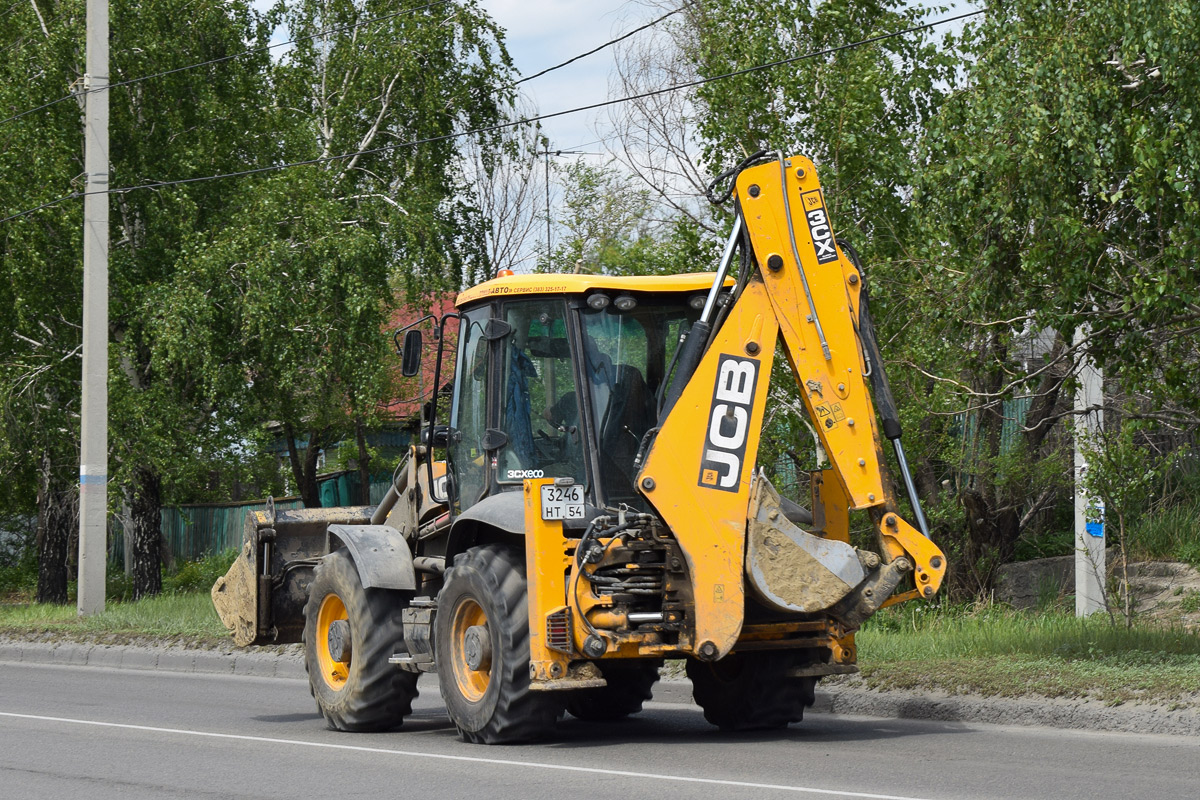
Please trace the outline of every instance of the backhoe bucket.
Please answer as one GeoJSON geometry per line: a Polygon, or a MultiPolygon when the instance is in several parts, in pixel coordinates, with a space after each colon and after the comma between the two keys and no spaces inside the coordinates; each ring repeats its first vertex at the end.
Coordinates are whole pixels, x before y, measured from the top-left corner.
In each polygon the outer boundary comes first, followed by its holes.
{"type": "Polygon", "coordinates": [[[756,473],[753,482],[747,532],[747,555],[745,568],[748,583],[757,597],[769,606],[784,612],[816,613],[830,609],[850,594],[867,577],[858,551],[847,543],[810,534],[788,521],[784,513],[779,494],[761,473],[756,473]]]}
{"type": "Polygon", "coordinates": [[[304,626],[304,610],[315,563],[329,551],[328,529],[330,524],[369,524],[373,507],[324,508],[275,511],[270,504],[267,510],[247,514],[241,552],[229,571],[214,583],[211,594],[218,615],[238,646],[300,642],[304,626]]]}

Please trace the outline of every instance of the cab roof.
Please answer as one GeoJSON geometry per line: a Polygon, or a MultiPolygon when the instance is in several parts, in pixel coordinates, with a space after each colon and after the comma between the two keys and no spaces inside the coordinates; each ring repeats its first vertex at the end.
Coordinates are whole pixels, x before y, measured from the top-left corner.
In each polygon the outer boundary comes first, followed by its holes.
{"type": "MultiPolygon", "coordinates": [[[[538,274],[516,275],[495,278],[461,292],[456,299],[455,306],[460,307],[484,299],[532,295],[562,295],[583,294],[592,290],[643,292],[687,292],[706,291],[712,286],[715,272],[669,275],[637,276],[620,276],[577,274],[538,274]]],[[[726,285],[732,285],[733,281],[727,278],[726,285]]]]}

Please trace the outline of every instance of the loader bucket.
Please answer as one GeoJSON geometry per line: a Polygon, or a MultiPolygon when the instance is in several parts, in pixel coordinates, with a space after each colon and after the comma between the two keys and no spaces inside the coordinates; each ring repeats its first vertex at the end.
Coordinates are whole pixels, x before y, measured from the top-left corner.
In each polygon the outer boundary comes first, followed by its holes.
{"type": "Polygon", "coordinates": [[[239,646],[300,642],[304,627],[304,609],[316,562],[328,553],[329,543],[327,529],[330,524],[368,524],[373,507],[323,508],[275,511],[271,503],[266,511],[258,511],[247,515],[241,552],[228,572],[217,580],[211,591],[214,606],[221,620],[239,646]]]}

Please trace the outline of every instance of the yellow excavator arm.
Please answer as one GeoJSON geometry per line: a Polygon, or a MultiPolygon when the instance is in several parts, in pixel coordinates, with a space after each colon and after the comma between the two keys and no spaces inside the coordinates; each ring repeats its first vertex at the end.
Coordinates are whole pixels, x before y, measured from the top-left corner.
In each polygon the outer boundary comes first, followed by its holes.
{"type": "MultiPolygon", "coordinates": [[[[865,311],[862,271],[836,242],[815,167],[807,158],[778,156],[736,175],[737,221],[722,266],[728,270],[734,243],[747,239],[754,264],[723,319],[701,320],[688,338],[708,336],[708,341],[686,341],[675,381],[682,387],[662,422],[637,478],[637,486],[674,533],[687,560],[695,593],[695,652],[703,658],[721,658],[733,648],[743,631],[744,591],[752,591],[759,602],[784,612],[827,613],[851,631],[889,600],[934,595],[943,580],[946,558],[927,536],[901,517],[887,475],[870,383],[893,413],[885,415],[886,433],[899,445],[899,426],[865,311]],[[784,503],[755,466],[778,340],[831,467],[814,476],[813,528],[807,532],[788,519],[784,503]],[[878,535],[882,557],[849,546],[848,511],[868,510],[878,535]],[[898,595],[896,590],[911,571],[914,588],[898,595]],[[692,371],[688,363],[688,348],[700,358],[692,371]]],[[[898,447],[914,507],[920,509],[898,447]]],[[[725,281],[722,271],[714,283],[714,293],[725,281]]]]}

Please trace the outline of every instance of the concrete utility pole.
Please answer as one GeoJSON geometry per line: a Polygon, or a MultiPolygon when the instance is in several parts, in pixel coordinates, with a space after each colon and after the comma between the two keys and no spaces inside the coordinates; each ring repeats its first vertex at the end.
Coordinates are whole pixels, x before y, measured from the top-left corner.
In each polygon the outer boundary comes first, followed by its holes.
{"type": "Polygon", "coordinates": [[[81,427],[79,567],[77,609],[81,617],[101,612],[105,609],[107,526],[107,385],[108,337],[109,153],[109,15],[108,0],[87,0],[86,16],[85,137],[84,255],[83,354],[81,427]]]}
{"type": "MultiPolygon", "coordinates": [[[[1084,347],[1078,373],[1079,384],[1075,397],[1076,424],[1075,449],[1075,579],[1076,615],[1082,617],[1106,609],[1104,587],[1106,574],[1104,517],[1103,504],[1099,505],[1098,513],[1089,511],[1089,498],[1083,484],[1087,468],[1086,456],[1082,448],[1084,441],[1094,441],[1103,429],[1103,375],[1087,355],[1084,347]]],[[[1080,344],[1090,333],[1089,326],[1081,326],[1075,333],[1075,343],[1080,344]]]]}

